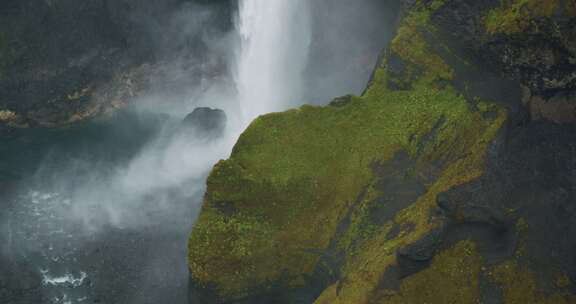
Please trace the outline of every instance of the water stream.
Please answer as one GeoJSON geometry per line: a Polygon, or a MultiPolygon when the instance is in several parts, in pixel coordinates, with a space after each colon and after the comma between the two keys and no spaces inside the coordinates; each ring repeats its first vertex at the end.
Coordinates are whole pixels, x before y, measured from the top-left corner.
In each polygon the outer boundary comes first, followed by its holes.
{"type": "Polygon", "coordinates": [[[237,18],[236,25],[240,38],[240,42],[237,52],[237,68],[235,78],[242,110],[243,120],[247,122],[264,113],[280,111],[292,106],[302,103],[304,74],[307,64],[312,30],[311,26],[310,1],[304,0],[245,0],[239,2],[239,13],[237,18]]]}

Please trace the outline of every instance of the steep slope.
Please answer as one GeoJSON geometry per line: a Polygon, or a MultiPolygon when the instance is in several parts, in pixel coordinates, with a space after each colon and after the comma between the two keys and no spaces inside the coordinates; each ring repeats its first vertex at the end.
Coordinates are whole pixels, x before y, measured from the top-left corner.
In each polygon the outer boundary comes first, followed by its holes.
{"type": "Polygon", "coordinates": [[[240,138],[230,158],[217,164],[209,178],[203,209],[190,238],[189,261],[194,295],[200,303],[574,303],[575,245],[569,236],[575,230],[576,132],[574,125],[576,57],[573,41],[576,15],[571,1],[485,1],[437,0],[433,1],[407,1],[395,36],[364,95],[338,98],[329,107],[307,107],[257,118],[240,138]]]}

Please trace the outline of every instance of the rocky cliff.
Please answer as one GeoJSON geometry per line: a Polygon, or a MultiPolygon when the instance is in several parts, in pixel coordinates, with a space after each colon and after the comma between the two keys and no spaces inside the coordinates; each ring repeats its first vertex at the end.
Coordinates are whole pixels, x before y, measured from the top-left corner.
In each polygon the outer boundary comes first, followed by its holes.
{"type": "Polygon", "coordinates": [[[189,240],[189,260],[194,298],[197,303],[509,303],[576,303],[576,244],[571,235],[576,229],[576,64],[576,5],[573,1],[499,0],[404,0],[395,34],[363,95],[337,98],[327,107],[310,106],[257,118],[239,139],[230,158],[217,164],[209,177],[203,210],[189,240]]]}
{"type": "Polygon", "coordinates": [[[102,0],[75,1],[71,0],[5,0],[0,3],[0,131],[4,133],[14,128],[43,127],[54,127],[81,121],[125,107],[136,98],[150,92],[170,91],[172,96],[176,96],[183,87],[191,87],[199,82],[199,75],[214,75],[221,73],[223,62],[216,60],[208,54],[203,29],[215,32],[226,32],[230,26],[232,7],[229,0],[171,0],[167,1],[129,0],[114,1],[102,0]],[[187,76],[175,79],[173,70],[186,72],[179,74],[187,76]],[[197,60],[204,62],[202,70],[198,70],[197,60]],[[205,4],[210,4],[210,11],[205,9],[205,4]]]}

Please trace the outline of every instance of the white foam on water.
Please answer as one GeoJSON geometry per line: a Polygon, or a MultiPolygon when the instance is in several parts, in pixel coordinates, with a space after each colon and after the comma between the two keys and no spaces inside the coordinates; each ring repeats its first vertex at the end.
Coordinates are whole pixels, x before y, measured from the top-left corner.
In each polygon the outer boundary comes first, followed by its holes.
{"type": "Polygon", "coordinates": [[[42,284],[46,286],[50,285],[55,286],[79,287],[83,285],[88,276],[86,272],[81,272],[76,276],[72,274],[68,273],[62,276],[52,276],[49,272],[49,270],[40,270],[43,277],[42,284]]]}

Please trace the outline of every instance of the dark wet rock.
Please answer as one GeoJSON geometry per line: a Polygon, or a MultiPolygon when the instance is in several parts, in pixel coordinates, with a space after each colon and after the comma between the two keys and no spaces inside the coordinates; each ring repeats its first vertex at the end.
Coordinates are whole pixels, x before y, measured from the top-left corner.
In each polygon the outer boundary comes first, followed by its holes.
{"type": "Polygon", "coordinates": [[[539,96],[533,96],[528,88],[525,88],[525,94],[523,100],[524,104],[528,109],[530,116],[532,120],[545,120],[554,122],[560,124],[572,123],[576,122],[576,91],[564,92],[560,92],[556,93],[550,97],[546,98],[539,96]]]}
{"type": "Polygon", "coordinates": [[[115,111],[126,106],[153,88],[158,92],[164,90],[172,96],[185,94],[184,89],[199,81],[202,75],[217,75],[223,68],[223,61],[218,58],[207,59],[207,47],[202,38],[202,30],[176,37],[170,33],[187,26],[180,15],[190,14],[190,19],[198,18],[205,5],[216,7],[211,15],[202,14],[204,21],[215,33],[229,31],[231,7],[229,1],[195,1],[181,0],[157,1],[107,0],[69,1],[11,0],[0,3],[0,110],[10,110],[19,116],[18,123],[7,123],[0,119],[0,124],[15,128],[34,127],[54,127],[78,122],[115,111]],[[164,70],[166,66],[184,71],[178,79],[164,70]],[[195,59],[210,63],[196,68],[195,59]]]}
{"type": "Polygon", "coordinates": [[[351,102],[352,100],[352,96],[350,95],[345,95],[347,96],[343,96],[335,98],[334,100],[330,102],[330,106],[339,107],[343,106],[351,102]]]}
{"type": "Polygon", "coordinates": [[[217,137],[222,135],[226,127],[227,119],[225,112],[223,110],[204,107],[194,109],[194,111],[186,116],[182,122],[182,127],[184,132],[189,131],[193,132],[203,137],[217,137]]]}
{"type": "Polygon", "coordinates": [[[445,232],[445,227],[440,227],[430,232],[426,236],[411,244],[405,246],[397,250],[398,269],[397,271],[399,279],[412,275],[428,267],[430,262],[439,250],[442,244],[445,232]]]}
{"type": "Polygon", "coordinates": [[[486,224],[494,227],[498,229],[506,229],[507,225],[505,217],[501,210],[493,208],[489,206],[475,205],[471,203],[459,201],[457,198],[449,198],[447,193],[442,193],[437,198],[437,204],[447,217],[456,222],[463,223],[471,223],[486,224]]]}
{"type": "Polygon", "coordinates": [[[401,258],[410,260],[416,262],[421,262],[430,261],[435,254],[441,243],[444,232],[444,228],[438,228],[429,233],[429,234],[416,242],[408,245],[399,249],[397,253],[401,258]]]}
{"type": "MultiPolygon", "coordinates": [[[[552,121],[558,123],[574,123],[574,101],[565,96],[573,95],[576,90],[576,50],[573,43],[576,32],[576,19],[573,7],[568,9],[569,1],[548,1],[549,6],[556,6],[556,12],[548,15],[541,10],[546,10],[546,5],[535,8],[523,8],[527,14],[522,18],[523,26],[519,28],[507,28],[505,20],[500,21],[503,26],[491,28],[485,16],[498,9],[500,2],[492,0],[474,1],[453,0],[447,2],[432,14],[431,20],[438,30],[440,36],[446,44],[462,53],[461,58],[467,58],[464,66],[460,65],[460,69],[483,67],[492,72],[481,77],[474,77],[465,83],[471,90],[475,90],[475,95],[481,96],[487,92],[501,91],[506,102],[510,105],[513,98],[518,105],[519,100],[517,91],[510,99],[504,96],[519,89],[513,82],[519,82],[528,93],[529,97],[525,99],[525,104],[532,114],[532,119],[552,121]]],[[[502,15],[501,18],[519,18],[517,14],[502,15]]]]}
{"type": "Polygon", "coordinates": [[[426,174],[417,175],[413,174],[416,163],[404,150],[395,154],[393,159],[383,164],[373,164],[372,169],[375,175],[379,178],[375,185],[378,190],[387,194],[375,198],[375,204],[371,204],[369,215],[371,222],[375,224],[380,225],[392,219],[397,212],[405,208],[426,191],[425,180],[426,182],[426,174]]]}

